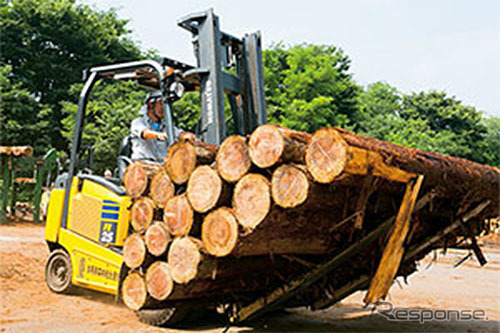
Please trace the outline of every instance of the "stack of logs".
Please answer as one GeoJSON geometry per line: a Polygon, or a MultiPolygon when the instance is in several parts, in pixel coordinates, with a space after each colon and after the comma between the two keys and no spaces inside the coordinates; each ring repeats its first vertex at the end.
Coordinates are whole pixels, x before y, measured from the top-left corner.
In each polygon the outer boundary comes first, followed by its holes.
{"type": "MultiPolygon", "coordinates": [[[[164,164],[133,162],[127,169],[123,177],[124,186],[134,201],[130,211],[130,220],[133,231],[125,241],[123,252],[125,263],[130,270],[122,286],[122,296],[125,304],[132,309],[138,310],[166,300],[174,294],[176,288],[183,288],[196,278],[210,276],[213,280],[220,274],[214,266],[217,261],[229,258],[235,262],[251,257],[293,254],[323,255],[333,251],[332,243],[324,239],[334,239],[335,228],[330,228],[345,216],[341,209],[331,210],[341,196],[357,214],[354,226],[361,229],[363,224],[362,211],[368,199],[348,200],[343,193],[337,193],[330,185],[340,183],[360,189],[360,197],[365,192],[366,182],[359,180],[380,178],[387,182],[387,187],[401,191],[401,185],[417,174],[425,175],[423,190],[439,186],[442,196],[457,198],[475,190],[476,199],[498,197],[498,170],[464,160],[425,152],[359,136],[338,128],[322,128],[312,135],[275,125],[262,125],[247,138],[240,136],[229,136],[220,147],[200,142],[180,141],[171,146],[164,164]]],[[[496,202],[489,211],[493,214],[499,210],[496,202]]],[[[242,274],[235,267],[232,274],[242,274]]]]}

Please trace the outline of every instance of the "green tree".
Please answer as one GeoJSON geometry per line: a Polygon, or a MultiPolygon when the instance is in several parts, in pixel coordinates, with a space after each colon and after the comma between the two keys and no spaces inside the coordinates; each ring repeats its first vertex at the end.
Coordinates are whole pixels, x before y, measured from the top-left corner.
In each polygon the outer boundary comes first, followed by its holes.
{"type": "Polygon", "coordinates": [[[353,126],[357,115],[357,98],[360,88],[355,84],[349,71],[350,61],[343,51],[333,46],[301,45],[285,48],[282,44],[278,44],[263,53],[264,72],[266,85],[265,91],[269,122],[278,123],[291,128],[312,132],[323,126],[341,125],[345,127],[353,126]]]}
{"type": "Polygon", "coordinates": [[[378,82],[368,86],[360,95],[358,100],[359,114],[357,120],[357,131],[367,136],[384,140],[395,130],[394,127],[400,118],[402,94],[395,88],[386,83],[378,82]]]}
{"type": "Polygon", "coordinates": [[[21,83],[37,100],[51,108],[50,123],[52,144],[59,149],[65,149],[67,145],[61,134],[61,122],[60,102],[69,98],[68,91],[71,85],[81,80],[82,72],[84,68],[107,63],[135,59],[141,55],[139,48],[129,37],[129,31],[126,27],[127,20],[119,19],[114,10],[101,11],[79,3],[74,0],[3,0],[0,9],[0,28],[2,32],[0,62],[12,67],[13,83],[21,83]]]}
{"type": "Polygon", "coordinates": [[[413,93],[409,95],[405,95],[402,101],[401,118],[405,120],[423,120],[428,124],[429,130],[434,133],[435,144],[450,155],[461,157],[480,162],[486,162],[483,157],[481,152],[484,144],[483,140],[487,131],[483,123],[483,114],[471,106],[466,106],[460,101],[454,97],[449,97],[443,92],[431,91],[427,92],[413,93]]]}
{"type": "Polygon", "coordinates": [[[484,139],[484,149],[482,150],[484,162],[496,166],[500,166],[500,118],[496,117],[493,117],[484,119],[484,124],[487,130],[486,135],[484,139]]]}
{"type": "Polygon", "coordinates": [[[12,83],[12,72],[10,66],[2,66],[0,69],[0,145],[32,145],[36,152],[45,152],[49,143],[48,140],[48,118],[50,109],[46,106],[38,102],[32,97],[27,89],[23,89],[20,83],[12,83]]]}
{"type": "MultiPolygon", "coordinates": [[[[132,120],[136,118],[146,95],[146,91],[137,87],[133,82],[110,82],[100,81],[94,87],[89,97],[81,144],[94,147],[94,171],[101,174],[107,169],[113,170],[116,166],[119,147],[122,139],[130,134],[130,127],[132,120]]],[[[62,102],[63,107],[62,112],[66,117],[62,120],[63,128],[63,135],[68,140],[72,140],[77,109],[77,104],[70,102],[62,102]]],[[[77,95],[82,88],[82,84],[77,84],[72,87],[70,93],[77,95]]]]}

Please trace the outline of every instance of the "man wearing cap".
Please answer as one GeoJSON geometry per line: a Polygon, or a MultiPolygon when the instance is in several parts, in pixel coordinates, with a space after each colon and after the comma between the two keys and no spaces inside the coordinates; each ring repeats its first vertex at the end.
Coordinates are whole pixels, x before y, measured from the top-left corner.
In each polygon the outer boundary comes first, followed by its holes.
{"type": "MultiPolygon", "coordinates": [[[[164,114],[162,95],[158,90],[147,95],[145,103],[139,112],[141,116],[133,120],[131,126],[132,148],[132,160],[148,160],[156,162],[163,162],[167,153],[166,135],[164,125],[162,121],[164,114]]],[[[174,126],[174,134],[176,140],[183,131],[174,126]]],[[[188,141],[196,139],[192,133],[186,133],[188,141]]]]}

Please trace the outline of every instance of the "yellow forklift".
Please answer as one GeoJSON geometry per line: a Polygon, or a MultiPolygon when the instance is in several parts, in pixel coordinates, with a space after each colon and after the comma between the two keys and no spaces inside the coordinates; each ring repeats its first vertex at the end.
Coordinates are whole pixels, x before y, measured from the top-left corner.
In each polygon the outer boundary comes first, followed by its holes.
{"type": "MultiPolygon", "coordinates": [[[[172,103],[182,97],[184,91],[199,91],[201,98],[201,112],[196,133],[201,140],[218,145],[229,134],[248,134],[259,125],[265,123],[266,118],[260,33],[247,34],[241,40],[220,30],[218,17],[210,9],[184,17],[178,22],[179,26],[191,32],[197,60],[197,67],[167,58],[156,60],[145,60],[94,67],[84,71],[84,86],[79,98],[70,158],[69,169],[57,178],[49,200],[45,232],[45,239],[50,250],[45,272],[47,284],[52,291],[59,293],[68,293],[75,287],[90,289],[114,295],[119,298],[120,285],[127,272],[123,262],[122,247],[129,232],[129,211],[132,201],[121,185],[119,177],[115,179],[105,178],[92,174],[92,163],[82,167],[85,148],[82,143],[87,101],[93,86],[98,80],[132,80],[142,87],[161,91],[165,116],[163,120],[168,138],[166,144],[171,145],[174,137],[172,103]],[[231,110],[227,115],[224,109],[224,94],[226,94],[231,110]],[[228,133],[228,121],[232,122],[233,133],[228,133]]],[[[139,318],[148,323],[161,324],[174,320],[176,308],[138,311],[139,318]]],[[[118,163],[121,175],[130,159],[125,155],[118,156],[118,163]]]]}

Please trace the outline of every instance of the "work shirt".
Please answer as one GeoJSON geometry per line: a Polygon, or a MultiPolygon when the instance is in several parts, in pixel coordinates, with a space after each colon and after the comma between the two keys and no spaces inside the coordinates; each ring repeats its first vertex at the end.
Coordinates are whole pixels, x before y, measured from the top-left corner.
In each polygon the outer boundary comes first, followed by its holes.
{"type": "MultiPolygon", "coordinates": [[[[165,127],[163,121],[158,129],[154,129],[152,122],[146,114],[133,120],[131,126],[132,160],[149,160],[159,162],[163,162],[166,157],[168,145],[167,141],[163,141],[156,139],[147,140],[141,137],[141,133],[146,129],[159,132],[165,132],[165,127]]],[[[182,131],[174,126],[174,136],[176,140],[182,131]]]]}

